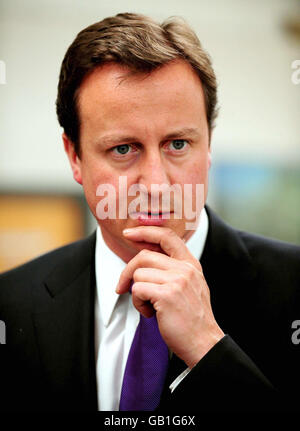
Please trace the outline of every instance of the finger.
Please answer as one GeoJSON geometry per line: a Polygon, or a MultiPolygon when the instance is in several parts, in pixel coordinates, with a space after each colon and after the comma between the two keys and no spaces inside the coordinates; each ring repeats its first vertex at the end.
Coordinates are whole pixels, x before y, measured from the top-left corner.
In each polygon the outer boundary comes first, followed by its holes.
{"type": "Polygon", "coordinates": [[[147,267],[148,268],[138,268],[134,271],[133,275],[132,279],[133,277],[134,282],[149,282],[153,283],[160,284],[166,283],[169,279],[169,274],[164,270],[159,269],[155,268],[151,268],[147,267]]]}
{"type": "Polygon", "coordinates": [[[130,261],[122,272],[120,276],[118,285],[115,291],[119,294],[125,293],[129,290],[131,281],[133,279],[133,275],[137,268],[145,267],[150,268],[155,268],[163,270],[167,270],[173,267],[178,268],[179,263],[178,260],[169,257],[160,253],[155,252],[145,249],[140,252],[130,261]]]}
{"type": "Polygon", "coordinates": [[[158,244],[161,248],[168,256],[181,260],[185,259],[191,255],[184,241],[171,229],[162,227],[154,226],[140,226],[133,228],[124,230],[123,233],[126,238],[133,241],[141,242],[145,242],[149,243],[158,244]]]}
{"type": "Polygon", "coordinates": [[[161,287],[154,283],[144,282],[135,282],[132,286],[132,300],[133,304],[138,311],[145,317],[151,317],[155,313],[154,304],[157,301],[158,291],[161,287]]]}
{"type": "Polygon", "coordinates": [[[165,255],[160,253],[144,249],[137,254],[134,258],[129,261],[127,265],[120,275],[119,282],[116,288],[116,293],[121,294],[128,292],[133,275],[137,268],[154,268],[166,270],[173,269],[181,270],[185,270],[186,265],[192,266],[198,270],[203,271],[200,263],[194,256],[189,253],[187,257],[183,260],[179,260],[165,255]]]}

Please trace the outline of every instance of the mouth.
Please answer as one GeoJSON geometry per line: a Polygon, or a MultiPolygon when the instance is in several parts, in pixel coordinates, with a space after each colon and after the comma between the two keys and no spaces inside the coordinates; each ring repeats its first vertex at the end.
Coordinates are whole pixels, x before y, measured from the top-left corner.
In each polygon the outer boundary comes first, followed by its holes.
{"type": "Polygon", "coordinates": [[[138,214],[138,217],[149,218],[157,219],[160,218],[169,218],[173,211],[167,211],[153,212],[150,211],[146,212],[139,212],[135,214],[138,214]]]}
{"type": "Polygon", "coordinates": [[[145,225],[162,225],[165,221],[170,219],[171,218],[171,214],[173,214],[173,211],[166,211],[154,212],[148,211],[150,212],[139,212],[133,213],[132,212],[131,217],[137,220],[140,224],[145,225]]]}

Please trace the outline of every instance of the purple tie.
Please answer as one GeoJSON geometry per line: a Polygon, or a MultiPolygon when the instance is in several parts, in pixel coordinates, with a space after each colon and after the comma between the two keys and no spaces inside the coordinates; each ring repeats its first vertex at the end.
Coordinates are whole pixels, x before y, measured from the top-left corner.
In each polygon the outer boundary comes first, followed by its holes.
{"type": "Polygon", "coordinates": [[[153,411],[158,406],[163,388],[168,367],[169,358],[168,349],[159,332],[156,314],[149,318],[140,315],[140,321],[135,333],[135,335],[129,353],[124,374],[119,411],[126,411],[130,410],[141,411],[153,411]]]}

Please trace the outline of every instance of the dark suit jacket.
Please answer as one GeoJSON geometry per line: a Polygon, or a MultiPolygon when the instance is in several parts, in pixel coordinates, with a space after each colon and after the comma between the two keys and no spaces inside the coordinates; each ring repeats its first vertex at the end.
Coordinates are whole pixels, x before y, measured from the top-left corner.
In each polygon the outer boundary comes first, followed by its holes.
{"type": "MultiPolygon", "coordinates": [[[[210,209],[206,207],[209,218],[209,232],[201,260],[202,267],[211,293],[211,302],[215,317],[219,325],[227,335],[215,345],[171,394],[167,386],[187,366],[173,354],[159,410],[164,411],[190,411],[234,409],[260,409],[278,408],[278,403],[290,408],[298,397],[300,368],[300,346],[292,343],[292,321],[300,319],[300,247],[238,231],[228,226],[210,209]]],[[[1,364],[0,371],[1,391],[0,410],[97,410],[94,341],[94,315],[95,271],[94,267],[95,233],[87,238],[49,253],[0,276],[0,319],[6,323],[6,345],[1,345],[1,364]]]]}

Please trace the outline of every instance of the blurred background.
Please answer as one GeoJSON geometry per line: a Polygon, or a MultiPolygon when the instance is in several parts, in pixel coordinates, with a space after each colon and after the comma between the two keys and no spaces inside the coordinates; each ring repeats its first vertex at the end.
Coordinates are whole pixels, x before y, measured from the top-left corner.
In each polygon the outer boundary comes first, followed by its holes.
{"type": "Polygon", "coordinates": [[[60,65],[67,48],[81,29],[108,16],[121,12],[134,12],[147,14],[160,21],[172,15],[183,16],[194,29],[206,50],[210,53],[219,83],[219,116],[212,140],[213,165],[211,169],[208,204],[227,221],[238,228],[279,239],[300,244],[300,11],[300,0],[164,0],[126,0],[42,0],[0,0],[0,273],[53,248],[85,236],[94,230],[96,225],[86,205],[81,187],[73,180],[61,139],[61,130],[56,119],[55,102],[60,65]]]}

